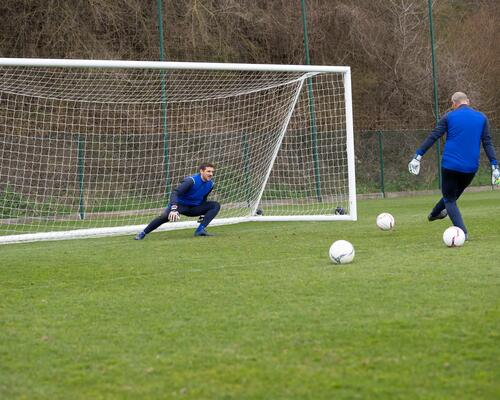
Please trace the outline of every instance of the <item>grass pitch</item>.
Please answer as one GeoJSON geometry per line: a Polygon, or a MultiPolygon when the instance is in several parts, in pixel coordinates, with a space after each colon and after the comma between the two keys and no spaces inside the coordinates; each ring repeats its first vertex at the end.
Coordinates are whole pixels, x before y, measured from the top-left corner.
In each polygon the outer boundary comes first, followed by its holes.
{"type": "Polygon", "coordinates": [[[34,243],[0,246],[0,398],[5,399],[147,399],[403,399],[497,399],[500,392],[500,256],[499,244],[500,191],[484,193],[466,193],[459,202],[472,239],[459,249],[445,248],[440,237],[450,220],[427,222],[426,217],[438,196],[360,201],[358,222],[247,223],[210,229],[217,237],[193,238],[191,230],[154,233],[141,242],[124,237],[34,243]],[[353,265],[335,266],[328,259],[328,246],[337,239],[349,240],[357,250],[353,265]],[[385,233],[375,227],[375,216],[381,212],[391,212],[396,218],[396,229],[385,233]]]}

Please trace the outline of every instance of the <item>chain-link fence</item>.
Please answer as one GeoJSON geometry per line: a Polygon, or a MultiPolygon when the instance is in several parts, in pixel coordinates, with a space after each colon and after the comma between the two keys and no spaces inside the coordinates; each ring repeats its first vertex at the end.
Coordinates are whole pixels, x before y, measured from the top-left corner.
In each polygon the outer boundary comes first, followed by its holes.
{"type": "MultiPolygon", "coordinates": [[[[419,129],[412,130],[356,131],[355,136],[355,147],[356,169],[357,192],[361,194],[372,193],[380,193],[383,197],[389,192],[436,190],[440,189],[438,161],[438,153],[436,144],[428,150],[422,161],[420,175],[416,176],[409,174],[407,165],[417,149],[431,130],[419,129]]],[[[491,171],[488,160],[482,150],[480,168],[471,186],[491,186],[491,171]]],[[[492,130],[491,134],[494,142],[498,142],[500,130],[492,130]]],[[[443,146],[440,146],[442,152],[443,146]]]]}

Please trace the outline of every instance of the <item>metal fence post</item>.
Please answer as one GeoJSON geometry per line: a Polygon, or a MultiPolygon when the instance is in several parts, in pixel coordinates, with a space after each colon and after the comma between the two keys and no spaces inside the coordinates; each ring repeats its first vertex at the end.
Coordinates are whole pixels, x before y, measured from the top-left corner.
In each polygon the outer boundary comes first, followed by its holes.
{"type": "Polygon", "coordinates": [[[383,199],[384,197],[385,199],[385,193],[384,172],[384,166],[383,147],[383,143],[382,132],[379,130],[377,133],[379,148],[379,153],[380,173],[380,187],[383,199]]]}
{"type": "Polygon", "coordinates": [[[85,217],[84,190],[84,168],[85,146],[85,140],[82,135],[78,135],[77,139],[78,165],[78,171],[77,171],[79,183],[79,216],[82,221],[85,217]]]}
{"type": "MultiPolygon", "coordinates": [[[[429,23],[430,31],[431,50],[432,70],[433,86],[434,98],[434,102],[436,126],[439,120],[439,115],[438,94],[436,72],[435,42],[434,35],[432,13],[432,0],[428,0],[429,23]]],[[[441,163],[441,138],[436,143],[437,158],[438,172],[438,181],[439,187],[440,189],[442,184],[441,163]]]]}
{"type": "MultiPolygon", "coordinates": [[[[171,183],[170,176],[169,143],[169,141],[167,111],[166,86],[166,70],[160,70],[161,78],[162,118],[162,119],[164,150],[164,157],[165,183],[165,196],[169,196],[170,192],[171,183]]],[[[158,27],[159,33],[160,61],[164,61],[164,44],[163,21],[163,11],[162,0],[157,0],[158,27]]]]}
{"type": "MultiPolygon", "coordinates": [[[[317,136],[317,130],[315,117],[314,100],[312,85],[312,79],[307,77],[307,89],[309,105],[309,109],[310,125],[313,148],[313,158],[316,189],[316,195],[319,202],[322,202],[321,189],[321,183],[320,178],[317,136]]],[[[309,47],[308,43],[307,22],[305,4],[305,0],[301,0],[301,6],[303,26],[306,64],[310,65],[309,47]]]]}

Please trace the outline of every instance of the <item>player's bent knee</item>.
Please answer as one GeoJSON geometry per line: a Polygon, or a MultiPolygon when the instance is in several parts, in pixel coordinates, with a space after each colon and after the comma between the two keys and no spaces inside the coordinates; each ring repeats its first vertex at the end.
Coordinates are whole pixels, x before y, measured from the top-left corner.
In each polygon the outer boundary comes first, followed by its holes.
{"type": "Polygon", "coordinates": [[[207,203],[209,209],[212,210],[219,210],[221,206],[220,205],[218,202],[214,201],[211,201],[207,203]]]}
{"type": "Polygon", "coordinates": [[[211,203],[211,209],[214,213],[216,216],[219,213],[221,206],[218,202],[214,201],[212,202],[211,203]]]}

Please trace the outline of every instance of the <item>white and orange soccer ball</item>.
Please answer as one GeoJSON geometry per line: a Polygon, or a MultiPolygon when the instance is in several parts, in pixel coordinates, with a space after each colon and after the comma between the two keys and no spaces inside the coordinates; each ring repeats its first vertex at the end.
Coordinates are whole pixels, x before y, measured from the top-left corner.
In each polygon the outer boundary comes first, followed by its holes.
{"type": "Polygon", "coordinates": [[[447,247],[459,247],[463,245],[465,241],[466,237],[465,234],[461,228],[454,226],[453,226],[446,229],[443,234],[443,240],[447,247]]]}
{"type": "Polygon", "coordinates": [[[386,231],[389,230],[393,229],[395,225],[395,220],[393,216],[389,213],[384,212],[378,215],[376,221],[377,226],[382,230],[386,231]]]}

